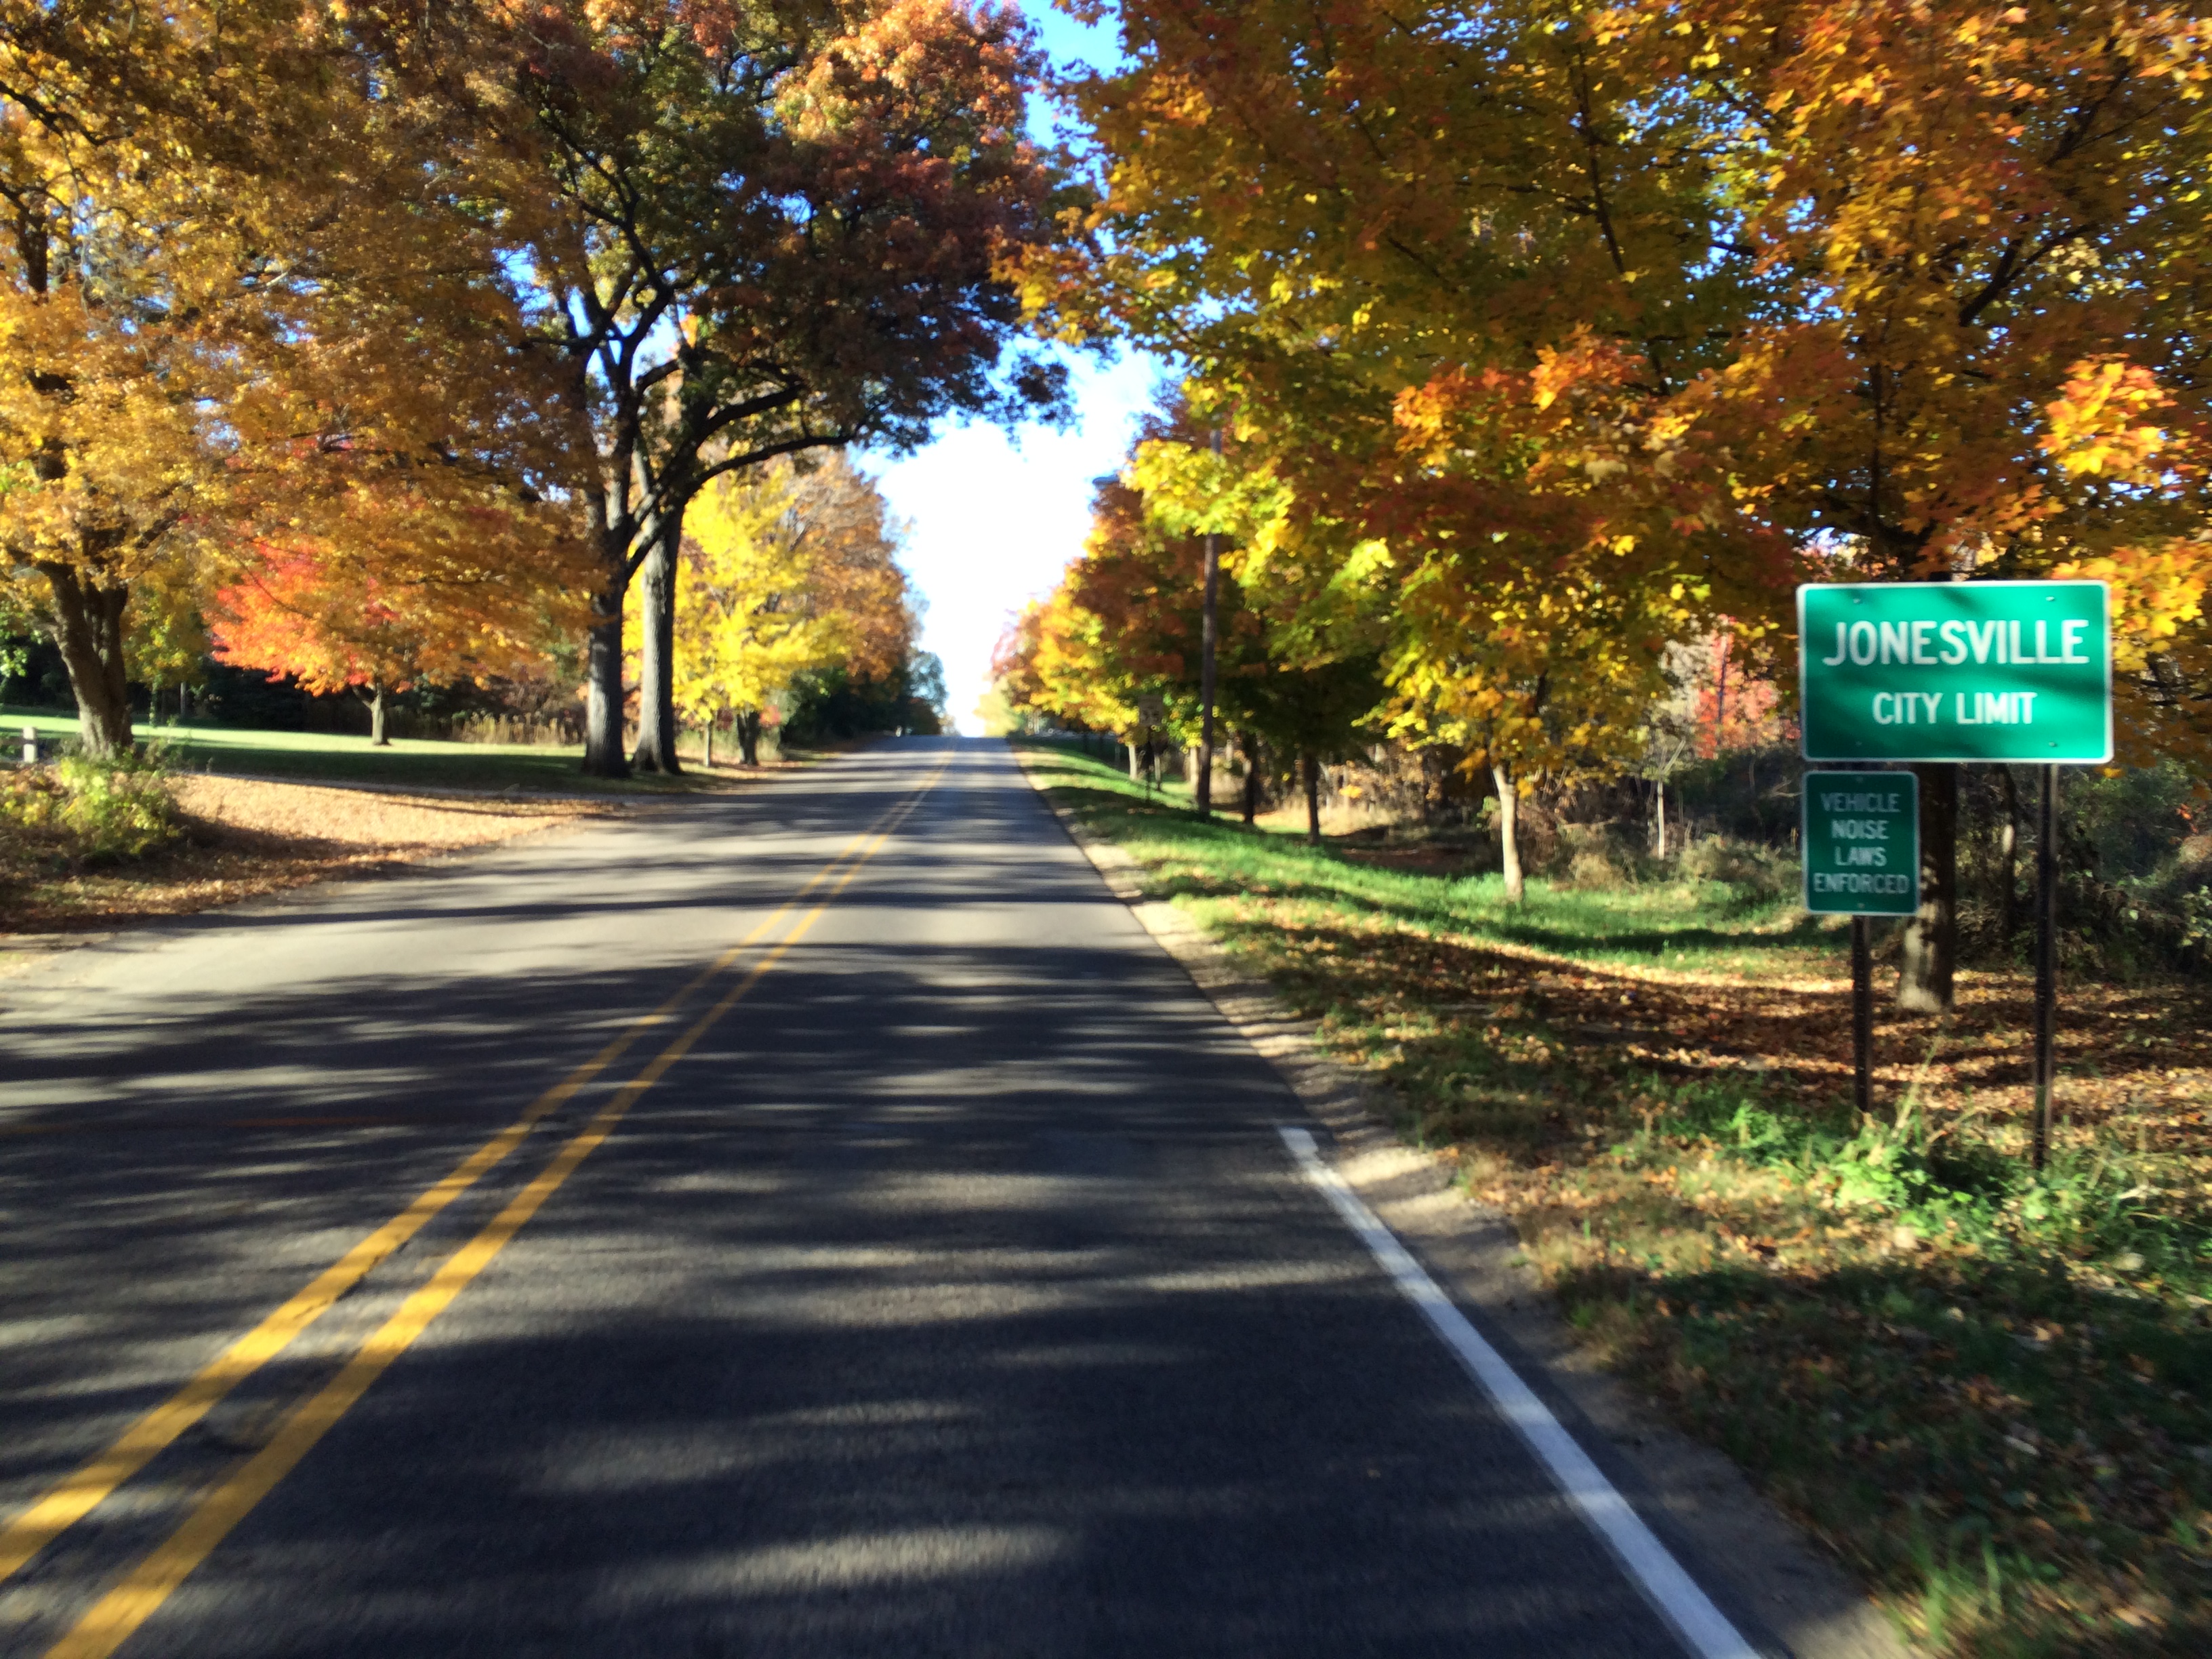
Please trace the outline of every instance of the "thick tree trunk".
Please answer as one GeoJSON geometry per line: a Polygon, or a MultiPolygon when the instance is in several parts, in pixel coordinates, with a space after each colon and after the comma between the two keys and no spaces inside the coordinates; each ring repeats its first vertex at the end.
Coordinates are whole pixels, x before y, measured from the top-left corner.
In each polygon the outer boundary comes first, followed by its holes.
{"type": "Polygon", "coordinates": [[[1139,745],[1133,742],[1128,742],[1127,745],[1128,756],[1128,777],[1130,781],[1140,781],[1140,763],[1139,745]]]}
{"type": "Polygon", "coordinates": [[[586,739],[583,770],[589,775],[620,779],[630,774],[623,749],[624,697],[623,678],[623,581],[616,575],[593,601],[594,623],[587,635],[586,739]]]}
{"type": "Polygon", "coordinates": [[[1504,896],[1509,902],[1520,902],[1524,896],[1525,883],[1517,842],[1517,792],[1508,769],[1494,764],[1492,769],[1498,793],[1500,855],[1504,882],[1504,896]]]}
{"type": "Polygon", "coordinates": [[[756,709],[739,712],[736,720],[736,732],[744,764],[748,767],[758,766],[759,739],[762,728],[762,712],[756,709]]]}
{"type": "Polygon", "coordinates": [[[2016,779],[2009,764],[1999,767],[2005,815],[1999,831],[1999,878],[2002,884],[2000,910],[2002,937],[2008,942],[2016,935],[2020,925],[2018,878],[2021,813],[2016,779]]]}
{"type": "Polygon", "coordinates": [[[1959,767],[1955,763],[1917,764],[1911,769],[1920,780],[1921,897],[1918,910],[1908,923],[1904,935],[1896,1001],[1900,1011],[1945,1014],[1954,1010],[1957,933],[1956,900],[1959,767]]]}
{"type": "Polygon", "coordinates": [[[1310,844],[1319,845],[1322,841],[1319,801],[1319,762],[1316,755],[1310,750],[1303,754],[1301,760],[1303,784],[1307,811],[1307,837],[1310,844]]]}
{"type": "Polygon", "coordinates": [[[371,687],[369,695],[363,700],[368,703],[371,718],[370,746],[389,746],[390,740],[386,730],[386,708],[384,689],[378,684],[371,687]]]}
{"type": "Polygon", "coordinates": [[[1246,732],[1241,736],[1240,744],[1245,763],[1245,773],[1243,792],[1243,823],[1249,828],[1255,825],[1260,797],[1261,755],[1258,738],[1246,732]]]}
{"type": "Polygon", "coordinates": [[[134,747],[128,696],[124,618],[130,596],[127,582],[108,584],[73,565],[42,562],[35,567],[46,577],[52,594],[56,644],[64,661],[79,709],[82,752],[96,758],[111,758],[131,753],[134,747]]]}
{"type": "Polygon", "coordinates": [[[639,573],[641,620],[639,728],[631,764],[639,771],[675,775],[682,770],[676,748],[677,726],[673,702],[674,644],[673,630],[681,519],[674,515],[648,555],[639,573]]]}

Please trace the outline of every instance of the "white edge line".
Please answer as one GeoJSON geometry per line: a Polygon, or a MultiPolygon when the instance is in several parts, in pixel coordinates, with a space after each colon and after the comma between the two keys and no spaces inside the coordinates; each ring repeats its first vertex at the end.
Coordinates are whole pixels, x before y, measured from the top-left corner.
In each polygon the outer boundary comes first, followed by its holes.
{"type": "Polygon", "coordinates": [[[1702,1590],[1538,1396],[1478,1331],[1393,1234],[1322,1158],[1311,1132],[1294,1126],[1278,1126],[1278,1133],[1302,1170],[1470,1374],[1624,1566],[1632,1582],[1697,1659],[1760,1659],[1759,1656],[1702,1590]]]}

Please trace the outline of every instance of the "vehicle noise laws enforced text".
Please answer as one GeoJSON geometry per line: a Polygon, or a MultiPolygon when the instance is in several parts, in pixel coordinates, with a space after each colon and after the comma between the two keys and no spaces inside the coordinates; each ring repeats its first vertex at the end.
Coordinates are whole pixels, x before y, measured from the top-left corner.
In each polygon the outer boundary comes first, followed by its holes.
{"type": "Polygon", "coordinates": [[[2107,588],[2095,581],[1969,581],[1921,583],[1807,585],[1798,589],[1803,755],[1813,761],[1933,761],[2103,763],[2112,755],[2107,588]]]}
{"type": "Polygon", "coordinates": [[[1918,781],[1912,773],[1809,771],[1802,777],[1804,907],[1814,914],[1909,917],[1919,908],[1918,781]]]}

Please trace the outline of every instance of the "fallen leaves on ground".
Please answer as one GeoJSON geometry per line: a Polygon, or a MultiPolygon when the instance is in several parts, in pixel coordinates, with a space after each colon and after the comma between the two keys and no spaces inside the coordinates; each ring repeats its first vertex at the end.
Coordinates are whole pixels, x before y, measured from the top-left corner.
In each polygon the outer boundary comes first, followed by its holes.
{"type": "Polygon", "coordinates": [[[425,795],[186,775],[172,783],[185,829],[182,840],[140,860],[93,869],[30,872],[27,879],[0,887],[0,930],[26,933],[97,930],[144,917],[181,915],[327,879],[376,873],[442,853],[495,843],[621,810],[590,800],[499,796],[425,795]]]}

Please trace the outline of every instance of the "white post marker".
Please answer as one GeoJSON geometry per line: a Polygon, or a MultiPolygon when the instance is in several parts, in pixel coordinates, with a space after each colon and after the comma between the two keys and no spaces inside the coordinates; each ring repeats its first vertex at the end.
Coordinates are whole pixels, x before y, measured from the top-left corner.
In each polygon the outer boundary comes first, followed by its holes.
{"type": "Polygon", "coordinates": [[[1390,1231],[1320,1156],[1313,1134],[1300,1127],[1278,1126],[1279,1134],[1301,1169],[1467,1370],[1624,1567],[1630,1579],[1695,1659],[1760,1659],[1759,1655],[1699,1588],[1547,1407],[1477,1330],[1390,1231]]]}

